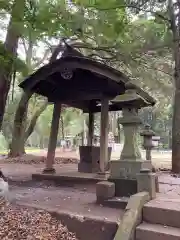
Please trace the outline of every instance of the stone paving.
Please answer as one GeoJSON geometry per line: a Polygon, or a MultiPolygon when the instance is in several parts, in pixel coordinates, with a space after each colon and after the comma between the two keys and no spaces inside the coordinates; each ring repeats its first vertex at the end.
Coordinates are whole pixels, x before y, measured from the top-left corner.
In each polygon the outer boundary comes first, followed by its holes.
{"type": "MultiPolygon", "coordinates": [[[[41,186],[29,187],[13,186],[11,190],[12,195],[14,195],[16,200],[27,203],[29,202],[39,204],[40,202],[46,206],[48,202],[49,206],[51,206],[60,204],[66,211],[72,211],[72,209],[78,210],[80,212],[84,212],[88,215],[96,215],[95,212],[100,215],[103,211],[107,212],[108,218],[112,219],[112,216],[115,216],[114,220],[118,218],[119,212],[112,210],[107,209],[100,210],[99,214],[98,211],[92,203],[95,202],[95,185],[90,187],[84,186],[81,185],[80,190],[78,187],[72,188],[67,188],[61,187],[53,189],[53,186],[51,186],[47,189],[41,186]],[[51,199],[48,199],[49,195],[52,195],[51,199]],[[90,206],[92,210],[88,211],[90,206]],[[74,205],[70,204],[74,201],[74,205]],[[89,201],[90,205],[86,202],[89,201]],[[66,199],[66,201],[62,199],[66,199]]],[[[180,202],[180,178],[176,178],[172,176],[167,172],[159,172],[160,193],[158,193],[156,201],[165,202],[169,201],[174,202],[180,202]]],[[[0,163],[0,167],[7,176],[13,181],[27,181],[31,180],[32,173],[41,173],[44,167],[44,164],[31,164],[5,163],[0,163]]],[[[56,164],[55,167],[57,174],[67,173],[72,174],[77,174],[77,164],[56,164]]]]}
{"type": "MultiPolygon", "coordinates": [[[[27,186],[16,183],[23,182],[28,182],[31,178],[32,173],[42,172],[45,164],[36,164],[32,165],[24,164],[10,163],[6,164],[2,163],[4,164],[0,164],[0,168],[3,169],[3,173],[10,179],[11,179],[10,186],[9,200],[14,203],[27,206],[29,205],[41,208],[52,210],[60,211],[66,214],[69,213],[69,214],[78,215],[80,218],[84,216],[102,220],[104,221],[117,222],[123,214],[123,210],[116,209],[112,209],[104,206],[95,204],[96,200],[95,188],[95,184],[89,185],[81,184],[80,186],[77,184],[72,187],[56,186],[54,184],[48,183],[45,184],[41,182],[30,182],[27,186]]],[[[68,172],[73,172],[77,170],[76,164],[59,164],[55,166],[57,173],[68,172]]]]}

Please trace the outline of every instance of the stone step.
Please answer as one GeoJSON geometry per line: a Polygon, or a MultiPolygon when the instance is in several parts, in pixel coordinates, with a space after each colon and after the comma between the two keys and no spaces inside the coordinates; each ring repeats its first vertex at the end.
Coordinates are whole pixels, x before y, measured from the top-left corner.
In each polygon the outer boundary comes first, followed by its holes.
{"type": "MultiPolygon", "coordinates": [[[[44,210],[48,212],[55,218],[61,221],[61,223],[69,229],[69,231],[74,232],[79,240],[110,240],[114,239],[114,237],[117,231],[118,227],[118,222],[116,218],[116,217],[112,219],[108,218],[108,219],[103,216],[96,216],[90,212],[86,213],[80,212],[79,214],[70,210],[66,210],[59,207],[53,207],[38,203],[29,203],[21,201],[17,201],[16,204],[27,208],[32,208],[40,210],[44,210]]],[[[119,210],[118,212],[119,216],[123,217],[123,211],[119,210]]]]}
{"type": "Polygon", "coordinates": [[[108,176],[103,176],[96,174],[73,172],[65,172],[67,173],[52,174],[48,174],[38,173],[32,174],[32,179],[36,181],[43,181],[45,180],[52,181],[59,185],[66,186],[72,186],[76,184],[94,184],[100,181],[102,181],[107,180],[108,176]]]}
{"type": "Polygon", "coordinates": [[[158,224],[174,227],[180,228],[180,201],[171,199],[163,199],[162,201],[157,199],[156,199],[152,201],[151,201],[144,206],[143,211],[143,219],[144,221],[149,223],[158,224]]]}
{"type": "Polygon", "coordinates": [[[102,205],[105,206],[112,208],[123,209],[125,209],[127,205],[129,198],[127,197],[121,197],[123,198],[117,197],[113,197],[115,198],[104,200],[102,203],[102,205]]]}
{"type": "Polygon", "coordinates": [[[180,238],[180,229],[167,226],[160,225],[156,224],[143,223],[137,227],[136,230],[136,240],[173,240],[179,240],[180,238]]]}

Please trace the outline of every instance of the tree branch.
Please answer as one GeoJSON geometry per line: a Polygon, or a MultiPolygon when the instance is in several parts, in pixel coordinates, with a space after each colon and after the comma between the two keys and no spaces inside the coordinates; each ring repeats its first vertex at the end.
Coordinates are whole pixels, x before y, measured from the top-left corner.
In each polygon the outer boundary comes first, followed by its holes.
{"type": "Polygon", "coordinates": [[[114,6],[107,8],[99,8],[92,5],[89,5],[86,7],[90,8],[95,9],[99,11],[105,11],[114,10],[122,8],[130,8],[135,9],[139,11],[148,12],[146,13],[151,13],[156,16],[164,20],[165,22],[166,20],[169,24],[170,20],[161,14],[153,11],[151,10],[146,9],[142,8],[144,4],[140,6],[139,6],[136,4],[122,4],[120,5],[114,6]]]}
{"type": "Polygon", "coordinates": [[[35,69],[41,65],[47,58],[50,52],[50,49],[48,49],[50,48],[46,49],[43,56],[39,61],[34,64],[33,69],[35,69]]]}

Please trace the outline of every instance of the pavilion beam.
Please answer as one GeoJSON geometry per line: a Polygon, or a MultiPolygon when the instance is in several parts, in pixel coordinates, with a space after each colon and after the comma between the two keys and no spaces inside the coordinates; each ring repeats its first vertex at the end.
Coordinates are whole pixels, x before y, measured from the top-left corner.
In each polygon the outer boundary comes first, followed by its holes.
{"type": "Polygon", "coordinates": [[[107,99],[103,99],[101,102],[101,116],[100,133],[100,173],[105,173],[106,166],[108,162],[108,137],[109,119],[108,115],[109,105],[109,100],[107,99]]]}
{"type": "Polygon", "coordinates": [[[88,139],[87,144],[88,146],[92,146],[93,144],[94,129],[94,116],[93,112],[89,111],[89,119],[88,134],[88,139]]]}
{"type": "Polygon", "coordinates": [[[46,161],[46,165],[44,171],[42,172],[47,173],[54,173],[55,171],[55,169],[53,167],[54,163],[55,153],[57,143],[57,139],[59,127],[59,123],[61,111],[61,103],[54,103],[53,115],[52,118],[51,129],[49,141],[48,150],[46,161]]]}

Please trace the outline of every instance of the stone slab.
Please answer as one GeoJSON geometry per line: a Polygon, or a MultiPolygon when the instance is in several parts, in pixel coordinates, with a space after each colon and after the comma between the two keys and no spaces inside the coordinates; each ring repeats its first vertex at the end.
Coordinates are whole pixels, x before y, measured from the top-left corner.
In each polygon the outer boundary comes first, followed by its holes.
{"type": "Polygon", "coordinates": [[[103,201],[102,203],[101,201],[102,206],[104,206],[117,209],[125,209],[127,205],[129,198],[127,197],[113,197],[112,199],[108,199],[103,201]]]}
{"type": "Polygon", "coordinates": [[[144,221],[154,224],[160,224],[166,226],[171,226],[176,228],[180,228],[180,220],[179,222],[180,216],[180,199],[170,199],[166,198],[160,199],[156,198],[145,205],[143,211],[143,217],[144,221]]]}
{"type": "Polygon", "coordinates": [[[129,179],[136,179],[136,174],[139,173],[142,168],[147,168],[152,170],[152,166],[151,161],[145,161],[141,160],[137,161],[129,160],[113,160],[111,161],[110,162],[110,177],[112,178],[129,179]]]}
{"type": "Polygon", "coordinates": [[[42,181],[47,180],[52,181],[60,185],[67,185],[84,184],[88,184],[96,183],[100,181],[107,180],[107,176],[105,175],[100,177],[96,174],[88,173],[80,173],[76,171],[72,171],[70,172],[65,172],[57,174],[48,174],[38,173],[32,174],[32,179],[38,181],[42,181]]]}
{"type": "Polygon", "coordinates": [[[179,240],[180,238],[180,229],[171,227],[168,226],[168,227],[161,225],[155,224],[143,223],[137,227],[136,232],[136,239],[139,240],[145,240],[143,239],[150,240],[179,240]]]}

